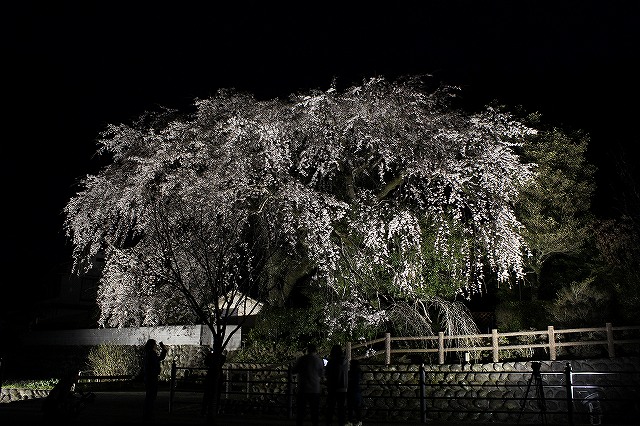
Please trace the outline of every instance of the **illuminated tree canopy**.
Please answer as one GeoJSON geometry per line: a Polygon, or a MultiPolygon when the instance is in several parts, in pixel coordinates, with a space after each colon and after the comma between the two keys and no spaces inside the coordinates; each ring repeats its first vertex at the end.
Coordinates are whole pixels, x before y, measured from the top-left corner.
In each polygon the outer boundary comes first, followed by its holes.
{"type": "Polygon", "coordinates": [[[99,154],[111,156],[109,165],[82,181],[83,188],[65,206],[65,228],[72,242],[77,268],[103,250],[106,263],[98,294],[103,326],[151,325],[175,320],[176,312],[189,312],[193,321],[204,321],[214,329],[224,323],[225,310],[243,294],[269,303],[285,295],[303,277],[330,296],[332,312],[350,321],[337,321],[336,327],[349,327],[354,320],[374,321],[396,302],[413,303],[461,292],[467,294],[480,291],[487,272],[501,282],[522,277],[526,249],[513,208],[519,189],[533,177],[533,164],[522,164],[518,152],[525,137],[535,132],[506,113],[490,107],[472,114],[451,106],[457,90],[448,86],[428,91],[422,79],[414,78],[392,82],[378,77],[340,92],[336,88],[293,95],[288,100],[258,100],[248,94],[224,90],[207,99],[196,101],[192,115],[171,111],[147,114],[132,125],[109,125],[99,138],[99,154]]]}

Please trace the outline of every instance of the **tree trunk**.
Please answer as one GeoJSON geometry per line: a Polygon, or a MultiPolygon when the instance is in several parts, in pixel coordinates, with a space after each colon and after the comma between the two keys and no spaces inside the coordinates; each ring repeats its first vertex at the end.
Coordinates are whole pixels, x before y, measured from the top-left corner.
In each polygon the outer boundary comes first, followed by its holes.
{"type": "Polygon", "coordinates": [[[227,357],[221,352],[220,348],[216,348],[211,355],[209,368],[207,372],[207,377],[205,382],[204,409],[206,413],[208,424],[218,424],[218,419],[220,412],[220,404],[222,391],[223,373],[223,365],[227,357]]]}

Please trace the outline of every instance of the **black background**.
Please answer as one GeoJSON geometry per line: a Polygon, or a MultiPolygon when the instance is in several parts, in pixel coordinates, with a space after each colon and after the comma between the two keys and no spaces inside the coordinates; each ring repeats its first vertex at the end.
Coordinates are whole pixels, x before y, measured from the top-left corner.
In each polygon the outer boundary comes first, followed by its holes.
{"type": "Polygon", "coordinates": [[[195,98],[204,98],[227,86],[252,92],[260,98],[285,97],[293,92],[328,88],[335,77],[339,88],[361,83],[366,77],[381,76],[391,79],[408,74],[433,74],[436,79],[460,86],[470,102],[488,103],[492,100],[542,113],[546,121],[588,132],[592,139],[588,156],[599,168],[595,211],[604,216],[619,214],[622,190],[616,174],[620,157],[635,165],[634,146],[638,143],[639,7],[636,1],[561,1],[549,2],[503,1],[368,2],[345,4],[325,2],[286,5],[268,2],[234,2],[234,7],[185,2],[103,2],[24,2],[3,11],[4,126],[2,180],[4,184],[4,219],[1,300],[3,309],[27,306],[57,279],[54,272],[70,259],[71,248],[64,237],[62,208],[75,191],[78,178],[97,171],[95,139],[107,123],[130,122],[144,111],[162,106],[189,110],[195,98]]]}

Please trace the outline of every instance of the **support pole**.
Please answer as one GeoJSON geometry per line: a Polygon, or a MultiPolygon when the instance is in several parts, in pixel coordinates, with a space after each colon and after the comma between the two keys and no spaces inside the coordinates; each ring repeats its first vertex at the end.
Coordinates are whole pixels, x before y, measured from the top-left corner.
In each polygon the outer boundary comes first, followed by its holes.
{"type": "Polygon", "coordinates": [[[420,396],[421,418],[421,423],[427,423],[427,419],[426,396],[426,376],[425,371],[424,364],[420,364],[420,376],[419,380],[420,384],[420,396]]]}
{"type": "Polygon", "coordinates": [[[293,400],[294,396],[293,389],[293,379],[292,366],[288,364],[287,371],[287,390],[288,404],[287,408],[288,414],[288,418],[291,419],[293,418],[293,400]]]}
{"type": "Polygon", "coordinates": [[[572,372],[571,365],[568,361],[564,370],[565,380],[566,399],[568,419],[569,424],[572,425],[574,424],[573,411],[573,395],[572,376],[572,372]]]}
{"type": "Polygon", "coordinates": [[[172,362],[171,367],[170,388],[169,409],[169,413],[172,413],[174,394],[175,396],[175,391],[177,379],[177,373],[176,375],[177,369],[175,358],[172,362]]]}

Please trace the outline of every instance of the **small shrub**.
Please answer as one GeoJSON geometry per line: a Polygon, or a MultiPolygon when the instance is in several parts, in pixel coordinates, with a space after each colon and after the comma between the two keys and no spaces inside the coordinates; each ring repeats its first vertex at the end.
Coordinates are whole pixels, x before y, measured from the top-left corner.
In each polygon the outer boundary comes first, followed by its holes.
{"type": "Polygon", "coordinates": [[[331,342],[327,342],[326,333],[321,326],[321,311],[312,308],[275,307],[262,311],[255,325],[248,334],[245,344],[242,349],[235,351],[228,361],[239,362],[256,362],[261,363],[282,362],[300,355],[309,341],[317,344],[319,353],[324,353],[325,347],[331,342]]]}
{"type": "Polygon", "coordinates": [[[495,310],[496,324],[496,328],[501,332],[506,332],[525,331],[533,329],[545,329],[550,324],[547,315],[546,306],[548,302],[538,300],[536,301],[510,301],[501,303],[495,310]]]}
{"type": "Polygon", "coordinates": [[[609,293],[597,287],[593,279],[589,279],[579,282],[574,282],[570,286],[562,288],[557,294],[555,299],[549,309],[549,313],[556,327],[561,327],[570,328],[575,327],[602,326],[608,319],[610,299],[609,293]]]}
{"type": "Polygon", "coordinates": [[[141,368],[141,359],[138,347],[124,345],[103,344],[92,347],[87,357],[87,366],[95,375],[104,376],[127,375],[139,375],[141,368]]]}
{"type": "MultiPolygon", "coordinates": [[[[512,360],[522,360],[535,359],[536,352],[536,348],[514,348],[512,349],[499,349],[499,357],[501,361],[512,360]]],[[[517,336],[507,337],[503,336],[499,337],[499,345],[530,345],[538,343],[537,335],[523,335],[521,336],[517,336]]]]}
{"type": "Polygon", "coordinates": [[[255,340],[249,345],[240,350],[232,352],[227,359],[228,362],[247,362],[270,363],[280,363],[287,360],[291,360],[301,355],[301,352],[297,351],[293,348],[268,342],[255,340]]]}

